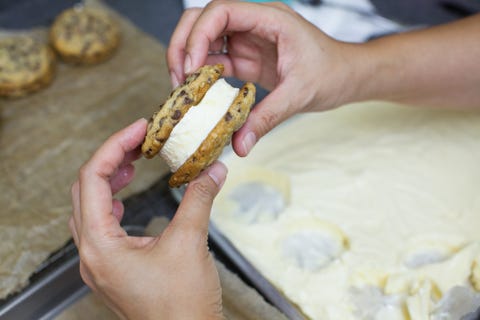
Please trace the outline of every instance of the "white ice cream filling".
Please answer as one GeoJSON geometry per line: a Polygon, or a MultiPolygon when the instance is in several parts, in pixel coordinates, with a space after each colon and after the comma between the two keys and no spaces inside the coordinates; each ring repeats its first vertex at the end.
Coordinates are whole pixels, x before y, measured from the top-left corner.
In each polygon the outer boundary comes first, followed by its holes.
{"type": "Polygon", "coordinates": [[[239,89],[233,87],[223,79],[219,79],[212,85],[198,105],[191,107],[178,124],[174,128],[164,146],[160,151],[160,156],[166,161],[172,172],[176,172],[197,149],[216,125],[226,113],[231,104],[238,94],[239,89]]]}

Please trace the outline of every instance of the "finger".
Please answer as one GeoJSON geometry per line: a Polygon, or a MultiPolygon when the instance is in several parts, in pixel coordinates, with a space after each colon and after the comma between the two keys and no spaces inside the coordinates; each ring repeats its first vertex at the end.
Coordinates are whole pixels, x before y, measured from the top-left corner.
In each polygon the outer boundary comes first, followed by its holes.
{"type": "Polygon", "coordinates": [[[226,77],[229,76],[233,76],[233,72],[230,70],[233,70],[233,65],[230,56],[227,54],[211,54],[213,55],[208,55],[208,56],[205,62],[206,65],[212,65],[219,64],[219,63],[224,65],[224,71],[222,75],[222,76],[226,77]]]}
{"type": "Polygon", "coordinates": [[[224,182],[227,174],[227,169],[223,163],[217,161],[203,172],[187,186],[186,192],[174,217],[171,226],[175,228],[175,231],[186,232],[192,231],[205,236],[208,232],[208,226],[211,209],[214,197],[216,196],[224,182]]]}
{"type": "Polygon", "coordinates": [[[201,66],[205,63],[210,45],[221,36],[230,32],[246,32],[255,28],[258,24],[258,17],[251,12],[253,11],[269,7],[258,4],[239,2],[233,2],[215,1],[208,4],[205,9],[192,26],[191,31],[186,40],[184,64],[184,72],[187,74],[192,72],[201,66]]]}
{"type": "Polygon", "coordinates": [[[118,169],[118,170],[110,180],[111,190],[112,190],[112,194],[115,194],[129,184],[132,180],[134,176],[135,169],[133,165],[132,164],[128,164],[118,169]]]}
{"type": "Polygon", "coordinates": [[[131,163],[137,160],[141,157],[141,149],[142,148],[138,147],[133,150],[129,152],[126,153],[124,159],[120,165],[119,167],[122,167],[131,163]]]}
{"type": "Polygon", "coordinates": [[[68,223],[69,228],[72,235],[72,237],[77,248],[79,247],[79,243],[80,244],[78,235],[75,224],[75,219],[74,221],[73,216],[71,216],[68,223]]]}
{"type": "Polygon", "coordinates": [[[82,261],[80,261],[79,266],[79,271],[82,279],[85,284],[91,289],[96,292],[97,290],[95,283],[93,280],[93,278],[90,272],[86,266],[82,261]]]}
{"type": "Polygon", "coordinates": [[[188,38],[191,29],[194,23],[203,10],[199,8],[193,8],[185,10],[185,11],[180,19],[174,32],[172,35],[167,51],[167,63],[169,67],[172,84],[174,88],[184,81],[184,74],[183,67],[184,63],[186,39],[188,38]]]}
{"type": "Polygon", "coordinates": [[[80,202],[80,193],[79,182],[78,180],[72,185],[71,189],[71,193],[72,203],[73,210],[72,217],[75,223],[76,230],[78,233],[78,231],[81,226],[80,202]]]}
{"type": "Polygon", "coordinates": [[[120,200],[114,199],[112,203],[112,213],[113,215],[118,221],[120,223],[123,217],[124,213],[124,206],[122,202],[120,200]]]}
{"type": "Polygon", "coordinates": [[[97,234],[108,234],[108,231],[119,234],[124,234],[116,219],[112,214],[112,192],[110,180],[117,171],[119,165],[125,160],[125,155],[139,146],[143,141],[146,131],[147,121],[144,119],[140,119],[128,127],[114,134],[97,150],[93,156],[82,168],[80,172],[80,194],[82,230],[88,232],[93,231],[97,234]]]}
{"type": "Polygon", "coordinates": [[[227,44],[225,36],[222,36],[222,37],[215,39],[210,45],[208,53],[211,54],[220,54],[225,53],[226,45],[227,44]]]}
{"type": "Polygon", "coordinates": [[[232,144],[235,151],[239,156],[243,157],[247,155],[258,141],[262,137],[271,130],[294,113],[293,109],[291,106],[291,92],[281,85],[264,98],[251,112],[244,125],[236,132],[232,138],[232,144]]]}

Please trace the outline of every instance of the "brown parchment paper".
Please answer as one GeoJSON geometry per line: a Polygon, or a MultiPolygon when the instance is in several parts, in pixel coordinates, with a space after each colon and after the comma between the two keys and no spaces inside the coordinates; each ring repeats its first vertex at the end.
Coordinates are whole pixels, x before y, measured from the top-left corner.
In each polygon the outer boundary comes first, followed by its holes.
{"type": "MultiPolygon", "coordinates": [[[[62,246],[71,237],[66,223],[71,212],[70,195],[70,186],[76,178],[79,167],[108,136],[141,117],[149,118],[160,102],[167,97],[171,89],[165,59],[165,49],[157,41],[140,31],[125,19],[114,14],[121,26],[122,32],[122,44],[112,59],[102,64],[88,67],[71,66],[58,62],[54,82],[46,89],[27,97],[14,100],[0,99],[0,299],[24,287],[28,282],[28,278],[51,253],[62,246]]],[[[165,165],[159,158],[154,160],[139,159],[136,164],[136,177],[131,185],[121,193],[120,198],[143,190],[168,171],[165,165]]],[[[37,34],[45,36],[47,30],[36,30],[37,34]]]]}

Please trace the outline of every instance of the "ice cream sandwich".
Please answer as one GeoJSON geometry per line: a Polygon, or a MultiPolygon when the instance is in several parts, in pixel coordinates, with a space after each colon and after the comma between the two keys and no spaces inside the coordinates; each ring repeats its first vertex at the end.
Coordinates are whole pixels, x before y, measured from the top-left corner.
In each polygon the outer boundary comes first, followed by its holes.
{"type": "Polygon", "coordinates": [[[152,158],[158,153],[166,162],[173,173],[169,180],[169,186],[178,187],[193,180],[202,171],[215,161],[221,154],[225,146],[230,143],[232,135],[244,124],[255,101],[255,86],[251,83],[245,83],[241,89],[233,87],[221,78],[224,68],[221,64],[211,66],[207,65],[202,67],[187,77],[184,83],[175,88],[168,98],[153,115],[149,122],[145,139],[142,145],[142,153],[147,158],[152,158]]]}

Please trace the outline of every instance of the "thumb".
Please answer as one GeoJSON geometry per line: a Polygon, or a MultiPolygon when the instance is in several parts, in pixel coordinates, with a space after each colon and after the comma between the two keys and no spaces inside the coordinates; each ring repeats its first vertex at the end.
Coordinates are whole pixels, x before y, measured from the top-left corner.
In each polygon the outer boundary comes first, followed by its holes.
{"type": "Polygon", "coordinates": [[[196,178],[188,184],[186,191],[177,211],[172,221],[171,227],[177,230],[173,232],[179,231],[186,232],[191,231],[198,232],[202,235],[208,234],[208,228],[210,213],[214,199],[220,190],[226,178],[227,168],[223,163],[216,161],[196,178]]]}
{"type": "Polygon", "coordinates": [[[261,102],[256,105],[251,112],[245,123],[234,135],[232,139],[232,144],[235,151],[238,155],[242,157],[246,156],[258,141],[262,137],[283,121],[292,115],[294,112],[290,102],[292,94],[290,91],[280,87],[278,87],[264,98],[261,102]]]}

